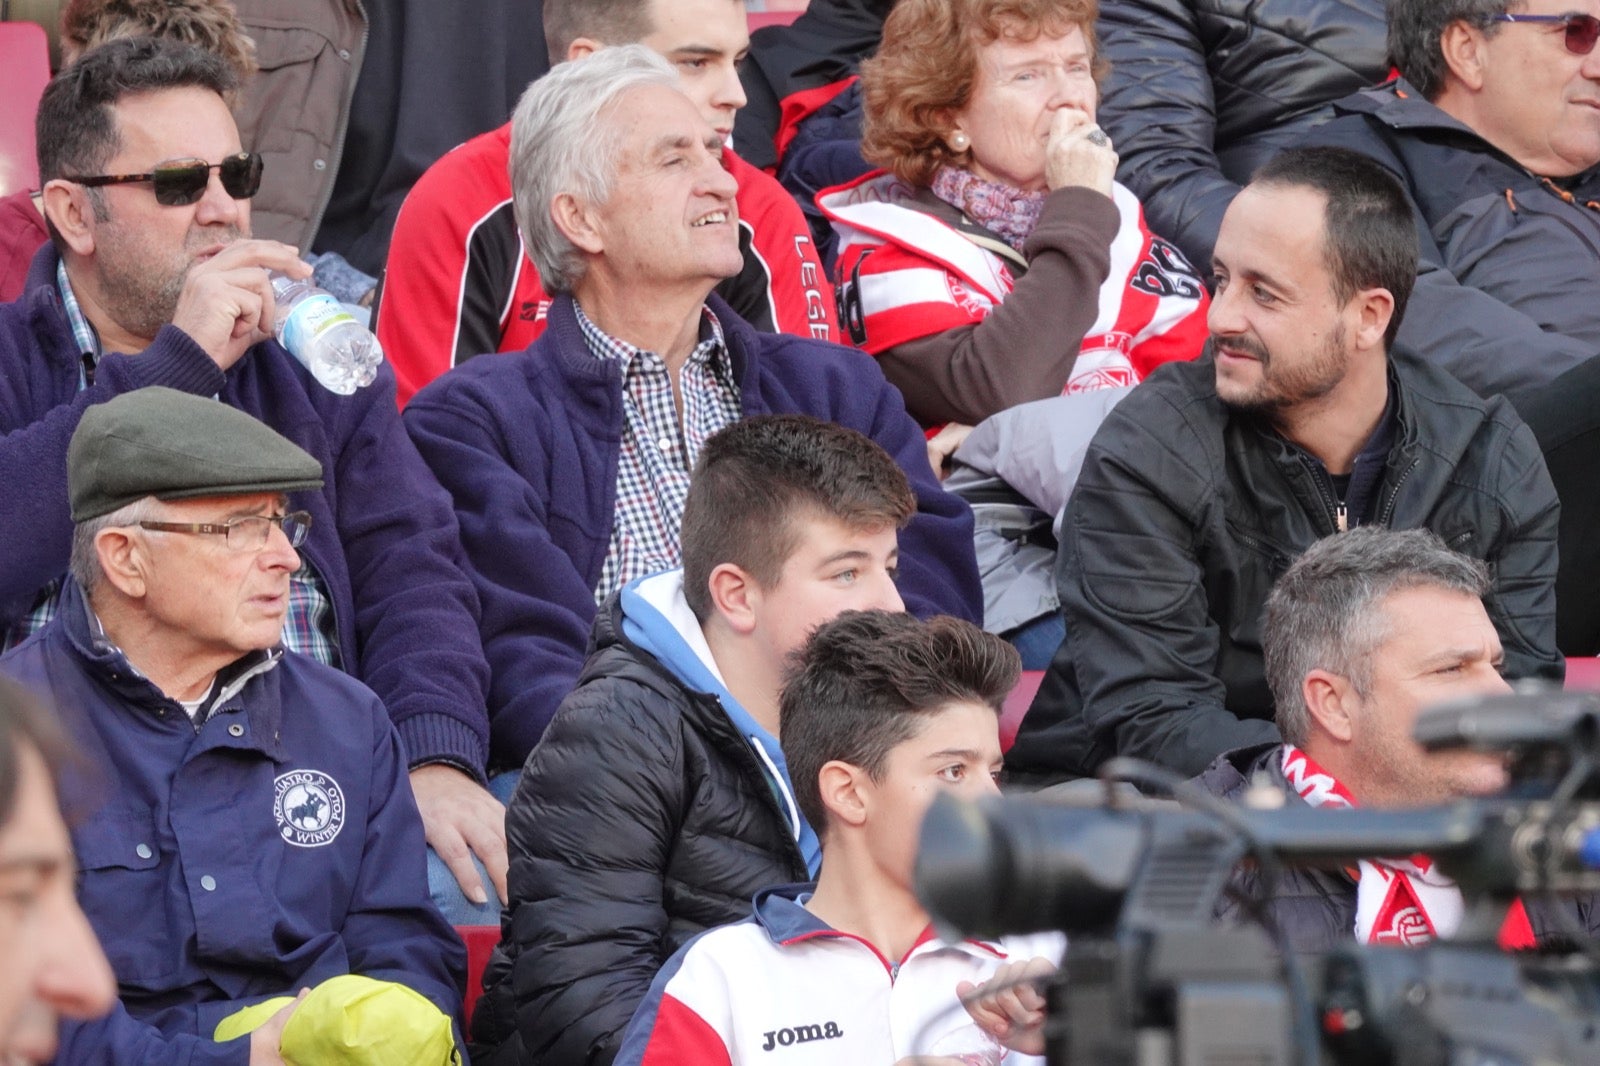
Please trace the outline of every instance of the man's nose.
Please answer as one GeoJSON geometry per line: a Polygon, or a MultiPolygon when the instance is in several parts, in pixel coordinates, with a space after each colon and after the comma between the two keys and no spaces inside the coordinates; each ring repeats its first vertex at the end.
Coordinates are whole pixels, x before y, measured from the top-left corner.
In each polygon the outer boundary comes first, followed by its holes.
{"type": "Polygon", "coordinates": [[[264,567],[286,569],[292,573],[300,569],[301,561],[287,534],[280,523],[273,523],[269,528],[267,544],[262,548],[260,562],[264,567]]]}
{"type": "Polygon", "coordinates": [[[240,217],[239,201],[235,200],[224,188],[221,180],[220,168],[210,172],[205,190],[197,205],[196,222],[211,225],[217,224],[237,225],[240,217]]]}
{"type": "Polygon", "coordinates": [[[712,98],[713,106],[719,108],[729,108],[735,111],[744,107],[747,102],[747,96],[744,90],[735,64],[729,63],[722,70],[718,84],[712,98]]]}

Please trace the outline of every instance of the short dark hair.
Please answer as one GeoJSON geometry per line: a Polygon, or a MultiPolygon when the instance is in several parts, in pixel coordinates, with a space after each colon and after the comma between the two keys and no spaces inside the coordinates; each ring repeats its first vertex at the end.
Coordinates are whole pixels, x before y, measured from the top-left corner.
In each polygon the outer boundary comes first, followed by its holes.
{"type": "Polygon", "coordinates": [[[802,648],[793,654],[780,700],[780,740],[800,810],[819,835],[826,835],[827,815],[820,793],[819,772],[826,763],[837,760],[862,768],[873,780],[880,780],[890,751],[916,734],[923,720],[955,702],[982,703],[999,714],[1004,699],[1019,680],[1020,654],[1006,641],[963,620],[942,615],[925,623],[908,614],[882,611],[847,611],[817,628],[802,648]]]}
{"type": "Polygon", "coordinates": [[[196,87],[213,91],[225,100],[239,83],[228,62],[216,54],[188,45],[156,37],[134,37],[110,41],[92,50],[59,72],[45,88],[36,117],[37,158],[41,181],[97,174],[121,147],[113,107],[125,96],[170,89],[196,87]]]}
{"type": "Polygon", "coordinates": [[[1417,275],[1418,244],[1415,217],[1409,201],[1398,180],[1376,160],[1353,150],[1335,147],[1290,148],[1276,155],[1254,173],[1250,184],[1306,187],[1323,193],[1327,201],[1324,219],[1324,262],[1332,277],[1336,297],[1342,304],[1366,288],[1383,288],[1391,294],[1395,306],[1384,337],[1386,347],[1392,346],[1417,275]]]}
{"type": "Polygon", "coordinates": [[[1442,50],[1441,40],[1445,29],[1455,22],[1466,22],[1492,36],[1501,28],[1493,19],[1521,3],[1514,4],[1504,0],[1387,0],[1387,44],[1390,61],[1407,81],[1428,100],[1435,100],[1443,90],[1448,69],[1442,50]]]}
{"type": "Polygon", "coordinates": [[[653,32],[654,25],[650,10],[651,0],[545,0],[543,7],[543,24],[551,66],[565,61],[571,43],[581,37],[587,37],[608,45],[634,43],[653,32]]]}
{"type": "Polygon", "coordinates": [[[905,474],[876,442],[856,431],[804,415],[771,415],[746,418],[714,434],[702,448],[685,502],[680,536],[686,600],[702,623],[712,614],[708,577],[717,566],[732,562],[765,587],[775,585],[801,534],[796,521],[810,513],[831,518],[860,531],[905,524],[916,510],[916,501],[905,474]]]}
{"type": "Polygon", "coordinates": [[[68,748],[63,734],[54,718],[39,699],[22,686],[6,677],[0,676],[0,826],[9,820],[16,804],[20,767],[20,751],[30,747],[42,756],[53,777],[67,756],[68,748]]]}
{"type": "Polygon", "coordinates": [[[1394,531],[1380,526],[1364,526],[1317,541],[1279,578],[1265,605],[1264,640],[1265,672],[1280,732],[1289,743],[1304,745],[1310,728],[1310,716],[1303,697],[1303,678],[1316,668],[1347,678],[1363,696],[1370,688],[1372,654],[1387,637],[1379,611],[1383,600],[1394,593],[1415,588],[1438,588],[1482,599],[1490,590],[1490,576],[1484,562],[1452,551],[1429,530],[1394,531]]]}

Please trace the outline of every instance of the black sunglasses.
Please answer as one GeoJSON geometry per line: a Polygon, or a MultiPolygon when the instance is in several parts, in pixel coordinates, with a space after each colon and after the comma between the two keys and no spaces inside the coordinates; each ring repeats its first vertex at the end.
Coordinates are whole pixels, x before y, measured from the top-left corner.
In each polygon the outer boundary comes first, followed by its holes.
{"type": "Polygon", "coordinates": [[[204,194],[211,170],[218,169],[224,190],[234,199],[247,199],[255,195],[260,186],[264,160],[259,153],[240,153],[215,164],[195,160],[164,164],[149,173],[76,177],[65,179],[86,186],[99,186],[147,182],[151,183],[157,203],[167,206],[184,206],[196,203],[204,194]]]}
{"type": "Polygon", "coordinates": [[[1490,21],[1520,23],[1562,23],[1564,30],[1564,45],[1568,52],[1577,55],[1586,55],[1592,52],[1600,38],[1600,18],[1587,14],[1570,13],[1553,15],[1501,14],[1492,17],[1490,21]]]}

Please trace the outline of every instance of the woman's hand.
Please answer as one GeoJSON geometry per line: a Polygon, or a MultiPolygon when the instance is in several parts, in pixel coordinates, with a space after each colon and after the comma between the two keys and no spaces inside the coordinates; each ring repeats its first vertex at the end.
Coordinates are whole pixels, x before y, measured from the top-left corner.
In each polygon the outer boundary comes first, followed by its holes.
{"type": "Polygon", "coordinates": [[[1045,171],[1046,184],[1051,191],[1064,187],[1077,186],[1093,189],[1109,197],[1119,157],[1107,138],[1100,145],[1091,140],[1089,136],[1100,128],[1082,112],[1071,108],[1060,108],[1054,113],[1046,146],[1045,171]]]}

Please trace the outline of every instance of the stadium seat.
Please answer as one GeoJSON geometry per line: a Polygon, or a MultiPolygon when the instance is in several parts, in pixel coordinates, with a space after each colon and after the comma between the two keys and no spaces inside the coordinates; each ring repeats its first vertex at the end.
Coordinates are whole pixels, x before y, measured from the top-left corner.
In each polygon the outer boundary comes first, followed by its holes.
{"type": "Polygon", "coordinates": [[[476,1004],[482,993],[482,978],[489,958],[500,937],[500,929],[498,925],[456,926],[456,931],[467,948],[467,979],[464,1006],[465,1024],[469,1027],[476,1004]]]}
{"type": "Polygon", "coordinates": [[[1568,657],[1567,662],[1565,688],[1570,691],[1600,691],[1600,658],[1586,657],[1568,657]]]}
{"type": "Polygon", "coordinates": [[[747,24],[750,32],[769,26],[788,26],[803,12],[799,10],[778,10],[776,11],[747,12],[747,24]]]}
{"type": "Polygon", "coordinates": [[[1044,671],[1025,671],[1021,675],[1018,683],[1004,701],[1000,723],[1000,735],[1002,751],[1008,751],[1014,743],[1020,725],[1039,688],[1044,676],[1044,671]]]}
{"type": "Polygon", "coordinates": [[[5,101],[0,108],[0,196],[36,187],[38,183],[34,130],[34,120],[39,100],[50,77],[47,37],[41,27],[31,22],[0,22],[0,101],[5,101]]]}

